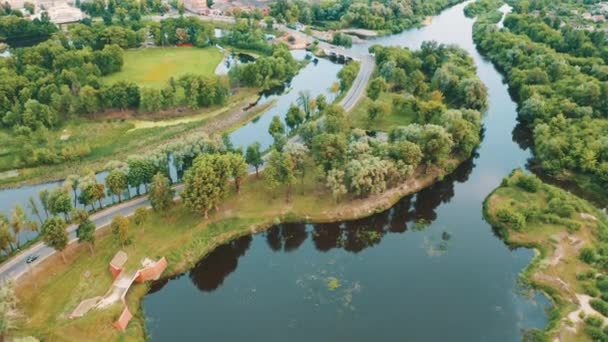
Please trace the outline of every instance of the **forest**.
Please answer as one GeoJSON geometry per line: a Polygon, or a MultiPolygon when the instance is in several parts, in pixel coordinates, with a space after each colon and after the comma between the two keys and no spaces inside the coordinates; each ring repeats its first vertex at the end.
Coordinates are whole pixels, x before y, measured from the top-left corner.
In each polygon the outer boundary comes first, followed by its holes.
{"type": "Polygon", "coordinates": [[[514,13],[507,16],[504,22],[505,29],[500,30],[495,27],[495,14],[492,20],[479,19],[474,28],[474,37],[479,49],[493,61],[505,74],[512,94],[518,103],[518,116],[520,121],[533,132],[534,155],[544,170],[554,175],[571,179],[579,175],[588,176],[595,185],[595,189],[604,193],[608,182],[608,85],[608,67],[605,62],[607,48],[605,32],[581,30],[570,26],[558,16],[545,16],[540,20],[537,8],[541,8],[543,2],[530,1],[526,6],[514,4],[514,13]]]}

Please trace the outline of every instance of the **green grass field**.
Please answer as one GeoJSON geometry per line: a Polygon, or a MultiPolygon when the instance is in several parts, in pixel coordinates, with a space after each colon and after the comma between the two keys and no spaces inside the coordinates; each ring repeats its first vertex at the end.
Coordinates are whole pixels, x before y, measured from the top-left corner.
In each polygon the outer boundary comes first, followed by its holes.
{"type": "Polygon", "coordinates": [[[383,92],[377,101],[385,105],[389,112],[372,121],[368,117],[368,107],[372,104],[372,100],[367,97],[363,98],[359,103],[352,111],[349,115],[351,124],[352,128],[353,127],[369,130],[382,131],[387,132],[396,127],[410,125],[413,121],[414,113],[394,113],[392,107],[392,98],[400,96],[400,95],[383,92]]]}
{"type": "Polygon", "coordinates": [[[131,50],[126,51],[124,55],[124,63],[122,71],[108,76],[103,79],[107,83],[111,83],[124,80],[135,82],[141,86],[160,87],[164,86],[170,77],[176,78],[187,73],[192,73],[206,75],[210,76],[215,74],[215,69],[221,61],[223,57],[222,53],[215,47],[209,47],[201,49],[192,47],[168,47],[166,48],[154,48],[131,50]]]}

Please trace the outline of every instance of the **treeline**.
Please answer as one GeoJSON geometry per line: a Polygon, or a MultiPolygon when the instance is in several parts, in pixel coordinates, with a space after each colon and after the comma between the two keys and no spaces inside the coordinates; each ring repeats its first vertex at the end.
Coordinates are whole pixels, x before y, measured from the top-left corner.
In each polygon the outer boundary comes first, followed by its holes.
{"type": "MultiPolygon", "coordinates": [[[[533,25],[526,13],[510,14],[505,21],[505,26],[511,27],[518,23],[522,23],[523,29],[514,29],[519,35],[508,29],[498,30],[492,22],[481,19],[475,24],[474,35],[478,48],[496,64],[504,73],[509,84],[511,92],[517,101],[519,120],[532,129],[534,141],[534,153],[543,168],[552,174],[565,174],[572,172],[590,175],[597,184],[608,185],[608,114],[608,69],[602,58],[592,57],[577,57],[580,51],[576,47],[589,46],[585,43],[570,45],[566,36],[574,32],[575,36],[584,37],[585,33],[576,33],[570,28],[564,27],[557,31],[538,20],[533,25]],[[558,45],[565,49],[565,53],[556,51],[548,41],[556,41],[558,45]],[[540,38],[548,36],[539,32],[551,32],[556,39],[540,38]],[[527,34],[534,36],[537,41],[533,41],[527,34]]],[[[600,55],[599,49],[593,49],[600,55]]]]}
{"type": "Polygon", "coordinates": [[[42,13],[41,17],[33,20],[23,18],[23,14],[17,10],[13,10],[8,3],[4,3],[0,8],[0,42],[5,42],[11,45],[19,45],[36,43],[49,38],[54,33],[59,30],[53,23],[49,21],[49,17],[46,13],[42,13]]]}
{"type": "Polygon", "coordinates": [[[397,33],[421,23],[426,16],[437,14],[442,10],[462,1],[458,0],[389,0],[385,1],[335,0],[314,3],[298,0],[279,0],[270,4],[270,14],[279,20],[289,23],[299,22],[305,24],[310,24],[335,29],[350,27],[356,27],[374,30],[384,30],[397,33]]]}
{"type": "Polygon", "coordinates": [[[229,29],[219,40],[219,43],[223,45],[229,45],[237,48],[253,50],[269,55],[272,53],[272,46],[266,38],[264,32],[259,25],[257,21],[253,20],[239,20],[238,18],[236,24],[229,29]]]}

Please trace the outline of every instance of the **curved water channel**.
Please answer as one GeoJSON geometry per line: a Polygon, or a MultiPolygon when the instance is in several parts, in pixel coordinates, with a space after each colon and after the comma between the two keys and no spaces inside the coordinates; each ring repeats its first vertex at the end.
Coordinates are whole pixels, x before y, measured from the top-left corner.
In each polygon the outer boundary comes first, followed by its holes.
{"type": "Polygon", "coordinates": [[[475,157],[462,165],[446,179],[415,195],[404,198],[390,210],[362,220],[329,224],[295,224],[275,226],[265,233],[240,238],[218,248],[189,271],[175,278],[158,281],[143,301],[147,330],[152,340],[197,340],[203,338],[214,341],[246,340],[283,341],[338,340],[361,341],[379,340],[438,341],[520,341],[522,329],[544,328],[547,322],[545,311],[551,303],[541,294],[525,294],[517,284],[518,274],[532,260],[533,252],[527,249],[510,250],[493,232],[491,227],[482,217],[482,201],[513,168],[525,166],[531,152],[521,149],[513,140],[512,130],[516,125],[516,105],[511,99],[500,75],[492,65],[478,54],[472,41],[472,20],[464,18],[462,4],[451,8],[434,18],[429,26],[382,38],[352,48],[366,50],[370,44],[396,45],[416,48],[426,39],[456,44],[470,52],[477,66],[479,75],[489,90],[490,107],[484,121],[484,137],[475,157]]]}

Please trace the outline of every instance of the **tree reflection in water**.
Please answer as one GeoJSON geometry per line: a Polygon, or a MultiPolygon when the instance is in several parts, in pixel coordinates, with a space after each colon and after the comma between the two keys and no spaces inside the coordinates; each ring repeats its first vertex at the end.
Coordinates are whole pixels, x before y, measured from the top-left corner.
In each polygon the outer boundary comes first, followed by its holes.
{"type": "MultiPolygon", "coordinates": [[[[297,250],[311,235],[311,240],[317,250],[324,252],[337,248],[341,248],[352,253],[357,253],[365,249],[379,244],[384,236],[389,233],[405,233],[408,229],[407,223],[423,222],[430,225],[437,217],[436,209],[443,203],[449,202],[454,195],[454,186],[456,182],[466,182],[474,166],[473,157],[462,164],[451,174],[443,180],[416,194],[403,198],[390,209],[363,219],[336,223],[306,224],[298,223],[277,225],[263,233],[269,248],[274,251],[291,252],[297,250]]],[[[189,272],[189,278],[201,291],[210,292],[221,286],[227,276],[236,270],[239,258],[243,256],[250,247],[252,240],[252,235],[242,237],[220,246],[199,262],[189,272]]],[[[150,293],[158,291],[171,279],[168,278],[153,282],[150,293]]],[[[443,235],[442,240],[447,240],[443,235]]]]}

